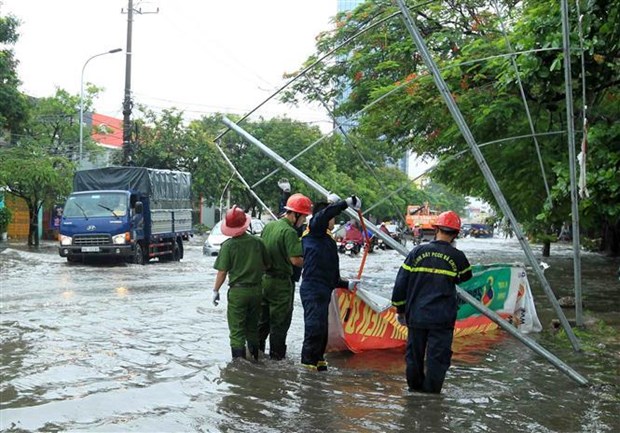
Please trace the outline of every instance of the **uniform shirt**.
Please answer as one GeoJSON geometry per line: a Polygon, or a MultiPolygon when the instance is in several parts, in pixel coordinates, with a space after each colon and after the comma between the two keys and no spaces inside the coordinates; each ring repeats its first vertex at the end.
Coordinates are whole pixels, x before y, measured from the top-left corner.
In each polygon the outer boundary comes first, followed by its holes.
{"type": "Polygon", "coordinates": [[[231,238],[222,243],[220,251],[213,266],[216,270],[228,272],[229,282],[229,287],[240,286],[261,286],[262,277],[269,264],[268,257],[265,247],[261,239],[254,236],[248,233],[245,233],[239,236],[231,238]]]}
{"type": "Polygon", "coordinates": [[[265,245],[271,266],[267,274],[281,278],[290,278],[293,273],[293,267],[290,261],[290,257],[301,257],[303,254],[301,242],[298,235],[291,222],[287,218],[283,218],[276,221],[272,221],[266,225],[261,234],[261,238],[265,245]]]}
{"type": "Polygon", "coordinates": [[[340,201],[326,207],[312,216],[309,223],[308,228],[302,239],[304,260],[303,273],[303,282],[309,281],[313,281],[321,283],[331,288],[340,287],[345,287],[348,285],[340,278],[339,269],[339,257],[336,243],[332,237],[328,232],[328,222],[348,207],[346,201],[340,201]]]}
{"type": "Polygon", "coordinates": [[[397,307],[398,313],[406,313],[408,327],[436,328],[453,327],[456,320],[457,306],[456,284],[469,280],[472,276],[471,267],[464,253],[444,241],[434,240],[427,244],[416,247],[407,256],[397,275],[392,296],[392,304],[397,307]]]}

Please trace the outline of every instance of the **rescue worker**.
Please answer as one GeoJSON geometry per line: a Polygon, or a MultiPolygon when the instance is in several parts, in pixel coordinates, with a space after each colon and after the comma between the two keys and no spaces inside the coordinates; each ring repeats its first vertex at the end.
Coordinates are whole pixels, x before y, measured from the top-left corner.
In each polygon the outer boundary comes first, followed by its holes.
{"type": "Polygon", "coordinates": [[[408,338],[406,352],[406,375],[409,391],[418,391],[432,393],[440,393],[452,356],[451,347],[457,312],[456,284],[469,280],[472,276],[471,267],[464,253],[457,249],[452,244],[461,229],[461,220],[455,212],[449,210],[439,215],[434,225],[435,231],[435,239],[429,243],[415,247],[407,256],[397,275],[392,296],[392,304],[397,308],[398,320],[402,325],[408,327],[408,338]]]}
{"type": "Polygon", "coordinates": [[[420,225],[421,224],[415,224],[414,228],[413,229],[413,236],[414,244],[421,244],[422,240],[422,231],[420,225]]]}
{"type": "Polygon", "coordinates": [[[304,262],[300,294],[304,311],[304,338],[301,355],[301,361],[304,366],[317,371],[327,371],[327,364],[324,357],[328,336],[328,314],[332,291],[337,287],[352,289],[360,280],[344,280],[340,277],[337,245],[331,234],[335,224],[335,217],[345,210],[348,206],[355,210],[361,209],[361,200],[354,195],[342,201],[334,193],[328,197],[328,202],[322,202],[315,204],[312,217],[309,222],[308,227],[302,238],[304,262]]]}
{"type": "Polygon", "coordinates": [[[232,237],[221,244],[221,248],[213,267],[218,271],[213,291],[213,303],[217,306],[220,300],[220,289],[228,275],[229,280],[227,317],[232,355],[233,359],[246,357],[246,341],[248,350],[254,360],[258,359],[259,344],[258,321],[261,306],[262,288],[261,283],[263,274],[269,265],[267,252],[261,239],[250,234],[246,231],[252,218],[236,205],[228,211],[221,226],[222,234],[232,237]]]}
{"type": "Polygon", "coordinates": [[[263,276],[262,285],[263,295],[259,325],[260,350],[264,352],[268,335],[270,344],[269,355],[271,359],[280,360],[286,356],[286,338],[292,318],[294,292],[293,271],[293,266],[303,266],[301,241],[295,228],[304,224],[307,216],[311,213],[312,203],[308,197],[298,193],[290,196],[286,203],[284,216],[278,220],[268,223],[262,231],[261,237],[265,244],[271,267],[263,276]]]}

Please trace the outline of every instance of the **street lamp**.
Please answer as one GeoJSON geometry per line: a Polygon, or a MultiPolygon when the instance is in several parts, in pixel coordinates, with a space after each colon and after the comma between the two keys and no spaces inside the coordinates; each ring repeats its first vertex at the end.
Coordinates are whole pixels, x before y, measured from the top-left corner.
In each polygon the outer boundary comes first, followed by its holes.
{"type": "Polygon", "coordinates": [[[83,138],[83,114],[84,80],[84,71],[88,63],[93,59],[100,56],[115,53],[123,51],[121,48],[116,48],[105,52],[94,55],[87,59],[83,66],[81,73],[80,94],[80,104],[79,127],[80,125],[79,134],[79,157],[80,165],[82,160],[83,138]]]}

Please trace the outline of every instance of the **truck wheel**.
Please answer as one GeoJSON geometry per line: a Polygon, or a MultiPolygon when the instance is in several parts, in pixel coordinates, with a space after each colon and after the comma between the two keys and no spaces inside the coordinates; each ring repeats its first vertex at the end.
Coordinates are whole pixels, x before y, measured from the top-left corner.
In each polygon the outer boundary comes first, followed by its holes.
{"type": "Polygon", "coordinates": [[[174,244],[172,254],[172,261],[177,261],[177,262],[181,260],[181,251],[177,242],[174,242],[174,244]]]}
{"type": "Polygon", "coordinates": [[[135,264],[144,265],[145,263],[145,258],[142,246],[140,243],[136,243],[133,259],[133,263],[135,264]]]}

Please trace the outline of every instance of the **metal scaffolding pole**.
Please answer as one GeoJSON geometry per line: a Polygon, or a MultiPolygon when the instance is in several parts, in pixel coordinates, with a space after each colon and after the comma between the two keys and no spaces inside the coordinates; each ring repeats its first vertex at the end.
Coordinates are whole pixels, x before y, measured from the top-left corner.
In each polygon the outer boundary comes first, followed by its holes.
{"type": "MultiPolygon", "coordinates": [[[[249,185],[241,174],[230,160],[218,143],[214,143],[216,147],[233,171],[234,173],[248,190],[253,197],[259,202],[264,209],[268,211],[271,216],[275,219],[278,219],[271,210],[260,198],[253,190],[251,186],[249,185]]],[[[221,212],[220,210],[220,217],[222,217],[221,212]]]]}
{"type": "Polygon", "coordinates": [[[410,34],[432,76],[439,91],[470,149],[498,204],[503,213],[510,221],[516,236],[519,241],[526,256],[541,284],[575,351],[579,351],[581,347],[550,286],[544,275],[543,271],[537,261],[529,244],[485,159],[477,145],[476,141],[439,70],[430,53],[412,17],[403,0],[394,0],[400,9],[404,23],[410,34]]]}
{"type": "Polygon", "coordinates": [[[576,326],[583,326],[582,307],[581,272],[580,239],[578,197],[576,177],[576,153],[575,146],[574,113],[572,93],[572,81],[570,47],[570,34],[568,14],[568,5],[566,0],[562,0],[561,5],[563,40],[563,49],[565,80],[565,90],[569,160],[570,185],[572,224],[572,240],[573,248],[575,304],[576,322],[576,326]]]}
{"type": "MultiPolygon", "coordinates": [[[[553,365],[576,382],[583,386],[588,385],[588,380],[547,350],[515,328],[508,322],[496,313],[488,308],[464,290],[457,286],[457,295],[487,317],[492,320],[509,333],[535,352],[547,359],[553,365]]],[[[255,145],[270,158],[321,194],[327,196],[329,191],[295,167],[267,146],[225,116],[223,122],[249,142],[255,145]]],[[[387,244],[406,257],[409,252],[406,247],[397,242],[364,218],[365,225],[387,244]]],[[[360,220],[359,214],[348,207],[345,212],[350,216],[358,221],[360,220]]]]}

